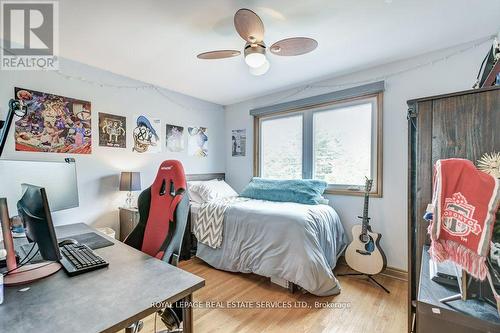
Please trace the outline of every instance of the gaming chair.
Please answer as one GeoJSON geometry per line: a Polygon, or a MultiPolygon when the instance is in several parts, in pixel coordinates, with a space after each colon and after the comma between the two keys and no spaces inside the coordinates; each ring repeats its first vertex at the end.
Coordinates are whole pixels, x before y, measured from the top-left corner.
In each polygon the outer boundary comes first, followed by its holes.
{"type": "MultiPolygon", "coordinates": [[[[179,260],[182,243],[186,228],[189,210],[189,199],[186,189],[186,180],[182,163],[176,160],[165,160],[160,166],[153,184],[141,193],[138,198],[139,222],[130,234],[124,239],[124,243],[145,253],[176,266],[179,260]]],[[[160,311],[161,319],[168,325],[179,326],[182,318],[181,308],[174,307],[160,311]]],[[[133,324],[129,332],[138,332],[142,327],[142,323],[133,324]]]]}

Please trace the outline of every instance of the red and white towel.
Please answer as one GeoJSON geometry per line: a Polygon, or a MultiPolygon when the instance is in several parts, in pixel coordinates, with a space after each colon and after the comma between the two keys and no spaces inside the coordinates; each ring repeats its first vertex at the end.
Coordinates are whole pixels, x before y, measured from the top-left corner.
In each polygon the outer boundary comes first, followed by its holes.
{"type": "Polygon", "coordinates": [[[432,241],[430,249],[430,253],[434,260],[441,262],[445,260],[450,260],[463,268],[474,277],[483,280],[487,277],[488,269],[485,261],[489,251],[495,217],[500,201],[499,180],[477,169],[471,161],[464,159],[446,159],[435,162],[434,171],[433,218],[428,230],[432,241]]]}

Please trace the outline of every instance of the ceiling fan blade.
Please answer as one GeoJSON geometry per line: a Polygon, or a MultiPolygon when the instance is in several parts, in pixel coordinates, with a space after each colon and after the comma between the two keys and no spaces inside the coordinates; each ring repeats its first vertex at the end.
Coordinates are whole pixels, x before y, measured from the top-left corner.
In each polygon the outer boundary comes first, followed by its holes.
{"type": "Polygon", "coordinates": [[[236,50],[219,50],[215,51],[212,51],[201,53],[197,55],[197,58],[202,59],[219,59],[228,58],[240,55],[241,53],[240,51],[236,50]]]}
{"type": "Polygon", "coordinates": [[[278,41],[271,45],[270,50],[273,54],[283,56],[295,56],[305,54],[310,52],[314,50],[318,46],[318,42],[312,38],[302,37],[295,37],[293,38],[289,38],[278,41]]]}
{"type": "Polygon", "coordinates": [[[234,25],[239,35],[246,41],[250,43],[254,43],[263,41],[264,35],[264,26],[262,21],[258,15],[254,12],[248,9],[243,8],[238,10],[235,14],[234,19],[234,25]]]}

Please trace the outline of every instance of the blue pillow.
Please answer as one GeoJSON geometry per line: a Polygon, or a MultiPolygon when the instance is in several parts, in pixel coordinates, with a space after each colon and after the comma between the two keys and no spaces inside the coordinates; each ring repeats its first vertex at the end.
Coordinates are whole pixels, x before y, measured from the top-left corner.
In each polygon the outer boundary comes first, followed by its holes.
{"type": "Polygon", "coordinates": [[[326,181],[308,179],[286,180],[266,179],[254,177],[239,196],[255,199],[283,202],[293,202],[314,205],[319,204],[322,200],[322,195],[327,186],[326,181]]]}

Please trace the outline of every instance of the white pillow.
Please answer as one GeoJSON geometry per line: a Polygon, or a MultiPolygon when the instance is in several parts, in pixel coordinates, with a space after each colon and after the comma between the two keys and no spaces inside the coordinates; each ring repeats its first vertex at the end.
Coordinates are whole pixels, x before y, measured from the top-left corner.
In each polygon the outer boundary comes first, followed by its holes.
{"type": "Polygon", "coordinates": [[[196,192],[203,201],[204,202],[210,201],[215,199],[233,196],[238,196],[237,192],[223,180],[211,180],[213,181],[208,181],[193,185],[193,191],[196,192]]]}
{"type": "Polygon", "coordinates": [[[203,199],[200,197],[198,193],[194,192],[188,192],[189,194],[189,198],[192,202],[200,204],[203,203],[203,199]]]}
{"type": "Polygon", "coordinates": [[[203,199],[200,196],[196,190],[196,186],[203,182],[201,181],[188,181],[187,184],[187,189],[190,200],[191,201],[197,203],[203,203],[203,199]]]}
{"type": "Polygon", "coordinates": [[[191,201],[200,204],[206,201],[202,198],[198,192],[199,190],[199,185],[203,183],[212,182],[216,182],[219,180],[217,179],[210,179],[212,180],[202,181],[188,181],[187,183],[187,187],[190,200],[191,201]]]}

